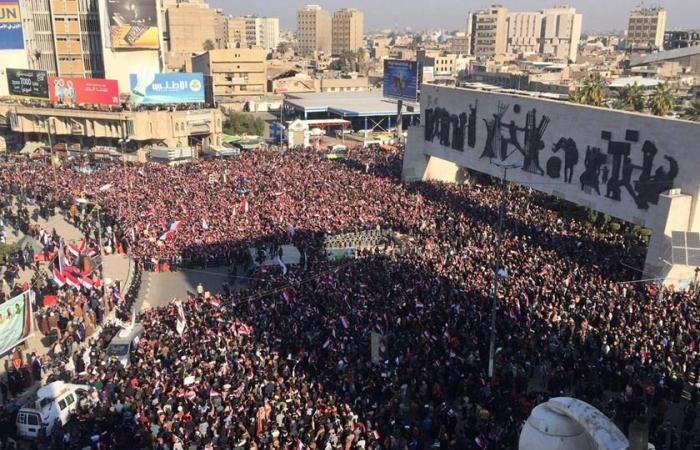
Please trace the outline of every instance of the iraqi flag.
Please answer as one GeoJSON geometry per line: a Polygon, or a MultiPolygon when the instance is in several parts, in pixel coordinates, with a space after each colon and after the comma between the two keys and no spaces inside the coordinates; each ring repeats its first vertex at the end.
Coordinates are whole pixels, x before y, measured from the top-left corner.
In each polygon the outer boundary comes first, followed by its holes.
{"type": "Polygon", "coordinates": [[[164,241],[166,241],[171,240],[175,233],[179,228],[181,224],[181,220],[177,220],[171,224],[170,225],[167,230],[163,233],[159,239],[159,240],[164,241]]]}
{"type": "Polygon", "coordinates": [[[66,279],[65,276],[62,271],[58,267],[54,267],[53,272],[54,277],[54,281],[56,282],[59,287],[63,287],[66,283],[66,279]]]}
{"type": "Polygon", "coordinates": [[[234,330],[237,335],[244,336],[250,336],[252,333],[252,327],[251,327],[246,324],[236,321],[234,324],[234,330]]]}
{"type": "Polygon", "coordinates": [[[74,288],[78,289],[82,286],[79,278],[75,276],[73,272],[64,271],[65,280],[68,285],[74,288]]]}
{"type": "Polygon", "coordinates": [[[180,336],[186,327],[186,320],[184,310],[182,304],[179,300],[175,299],[173,302],[175,303],[177,310],[176,330],[180,336]]]}

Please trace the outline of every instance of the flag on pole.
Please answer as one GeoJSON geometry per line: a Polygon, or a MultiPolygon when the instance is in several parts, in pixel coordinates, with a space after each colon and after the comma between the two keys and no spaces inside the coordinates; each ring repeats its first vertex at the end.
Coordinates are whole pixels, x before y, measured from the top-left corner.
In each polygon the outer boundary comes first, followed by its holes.
{"type": "Polygon", "coordinates": [[[159,239],[159,240],[163,241],[167,241],[171,239],[179,228],[181,224],[181,220],[178,220],[169,225],[168,230],[163,233],[159,239]]]}
{"type": "Polygon", "coordinates": [[[173,302],[176,306],[177,310],[176,330],[181,336],[186,326],[186,320],[184,310],[181,301],[174,299],[173,302]]]}

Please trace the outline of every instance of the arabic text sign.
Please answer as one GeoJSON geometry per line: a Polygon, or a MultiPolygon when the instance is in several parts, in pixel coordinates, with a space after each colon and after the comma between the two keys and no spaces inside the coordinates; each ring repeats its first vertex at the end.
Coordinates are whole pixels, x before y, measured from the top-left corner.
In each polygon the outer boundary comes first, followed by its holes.
{"type": "Polygon", "coordinates": [[[49,76],[50,98],[53,103],[69,105],[94,104],[99,105],[119,105],[119,94],[118,83],[116,80],[85,78],[56,77],[49,76]]]}
{"type": "Polygon", "coordinates": [[[203,103],[205,99],[204,82],[202,73],[172,73],[142,74],[130,74],[131,102],[135,104],[162,104],[185,103],[203,103]]]}

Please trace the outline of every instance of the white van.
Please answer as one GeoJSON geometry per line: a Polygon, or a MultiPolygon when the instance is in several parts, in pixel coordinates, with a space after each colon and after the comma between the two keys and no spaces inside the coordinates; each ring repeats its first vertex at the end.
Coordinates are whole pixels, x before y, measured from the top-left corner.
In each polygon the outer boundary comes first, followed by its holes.
{"type": "Polygon", "coordinates": [[[62,381],[55,381],[40,388],[36,394],[36,399],[34,407],[25,407],[20,409],[17,415],[16,421],[17,435],[22,438],[36,439],[43,428],[46,435],[50,435],[57,420],[60,420],[63,425],[67,424],[70,415],[78,406],[89,390],[89,386],[66,383],[62,381]]]}
{"type": "Polygon", "coordinates": [[[124,367],[128,367],[131,352],[138,344],[140,337],[144,334],[145,330],[144,326],[139,323],[134,323],[128,327],[121,329],[106,348],[106,355],[107,359],[117,359],[124,367]]]}

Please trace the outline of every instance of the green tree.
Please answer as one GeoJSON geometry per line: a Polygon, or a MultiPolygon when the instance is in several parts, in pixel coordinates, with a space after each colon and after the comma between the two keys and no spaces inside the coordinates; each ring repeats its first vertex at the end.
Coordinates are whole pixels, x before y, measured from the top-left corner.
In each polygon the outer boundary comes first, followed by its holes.
{"type": "Polygon", "coordinates": [[[287,53],[288,52],[290,48],[289,43],[282,41],[284,42],[279,42],[279,43],[276,50],[277,50],[277,52],[283,55],[287,53]]]}
{"type": "Polygon", "coordinates": [[[1,265],[4,261],[5,263],[5,258],[16,250],[16,245],[14,244],[0,244],[0,263],[1,265]]]}
{"type": "Polygon", "coordinates": [[[229,114],[227,119],[223,125],[223,132],[230,135],[244,135],[242,134],[261,136],[264,134],[265,124],[262,118],[253,115],[249,113],[234,112],[229,114]]]}
{"type": "Polygon", "coordinates": [[[602,106],[604,99],[604,82],[600,72],[594,72],[585,79],[581,87],[576,90],[571,98],[572,102],[595,106],[602,106]]]}
{"type": "Polygon", "coordinates": [[[675,89],[667,83],[662,83],[657,85],[649,100],[649,107],[652,113],[657,116],[665,116],[672,110],[675,96],[675,89]]]}
{"type": "Polygon", "coordinates": [[[644,88],[635,82],[634,84],[626,86],[621,90],[614,104],[614,108],[623,110],[640,112],[644,110],[645,105],[644,92],[644,88]]]}
{"type": "Polygon", "coordinates": [[[213,50],[216,48],[215,44],[211,39],[207,39],[202,45],[203,50],[208,51],[213,50]]]}
{"type": "Polygon", "coordinates": [[[700,99],[695,99],[690,102],[684,113],[683,117],[688,120],[696,121],[700,121],[700,99]]]}

